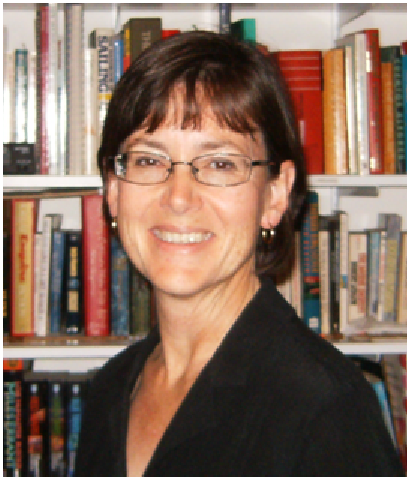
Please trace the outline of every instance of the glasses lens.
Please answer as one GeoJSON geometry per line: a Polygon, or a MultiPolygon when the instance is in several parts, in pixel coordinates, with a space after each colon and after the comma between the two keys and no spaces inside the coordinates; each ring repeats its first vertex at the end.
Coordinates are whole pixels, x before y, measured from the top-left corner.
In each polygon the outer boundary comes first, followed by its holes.
{"type": "Polygon", "coordinates": [[[171,163],[167,157],[154,153],[139,151],[132,151],[115,157],[115,174],[130,182],[141,184],[152,184],[162,182],[166,180],[168,176],[171,163]]]}
{"type": "Polygon", "coordinates": [[[216,186],[224,186],[237,185],[245,182],[250,178],[251,164],[250,158],[241,155],[233,154],[213,154],[209,155],[201,156],[192,161],[195,172],[195,176],[197,180],[203,183],[216,186]]]}

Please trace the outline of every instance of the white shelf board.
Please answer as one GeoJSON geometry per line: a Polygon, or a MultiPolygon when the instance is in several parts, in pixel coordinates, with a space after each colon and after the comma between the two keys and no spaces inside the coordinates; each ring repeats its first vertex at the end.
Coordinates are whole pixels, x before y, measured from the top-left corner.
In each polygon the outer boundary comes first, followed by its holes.
{"type": "Polygon", "coordinates": [[[396,175],[389,175],[385,174],[383,175],[369,175],[365,176],[355,175],[315,175],[309,176],[309,185],[314,188],[333,187],[363,187],[367,186],[378,187],[407,187],[407,175],[402,174],[396,175]]]}
{"type": "MultiPolygon", "coordinates": [[[[3,348],[3,359],[24,359],[47,360],[88,360],[98,359],[105,360],[112,357],[124,349],[127,345],[105,345],[101,346],[83,345],[74,345],[70,346],[7,346],[3,348]]],[[[366,355],[389,354],[407,354],[407,340],[388,339],[375,342],[334,342],[333,345],[346,355],[366,355]]]]}
{"type": "Polygon", "coordinates": [[[100,188],[102,187],[102,178],[98,175],[80,175],[76,176],[68,175],[5,175],[3,178],[3,192],[24,192],[61,189],[72,189],[74,190],[100,188]]]}

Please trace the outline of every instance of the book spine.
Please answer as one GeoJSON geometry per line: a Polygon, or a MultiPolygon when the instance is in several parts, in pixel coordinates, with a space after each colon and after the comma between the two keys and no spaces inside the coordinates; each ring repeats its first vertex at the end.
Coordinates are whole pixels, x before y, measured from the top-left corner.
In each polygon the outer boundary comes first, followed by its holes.
{"type": "Polygon", "coordinates": [[[50,292],[49,315],[49,330],[52,335],[60,334],[62,330],[61,327],[61,319],[62,309],[61,305],[62,301],[62,294],[64,262],[65,240],[65,232],[61,230],[55,230],[52,234],[50,278],[50,292]]]}
{"type": "Polygon", "coordinates": [[[348,154],[349,161],[348,168],[349,175],[358,174],[357,143],[356,118],[355,105],[355,75],[354,66],[355,68],[354,51],[351,45],[343,46],[345,66],[344,64],[345,72],[345,89],[346,99],[345,103],[346,111],[347,136],[348,154]]]}
{"type": "Polygon", "coordinates": [[[28,136],[28,49],[16,49],[15,52],[15,123],[14,129],[15,133],[14,142],[27,142],[28,136]]]}
{"type": "Polygon", "coordinates": [[[57,175],[62,173],[58,159],[58,145],[59,119],[57,107],[58,87],[58,3],[48,3],[48,74],[47,97],[47,107],[45,116],[48,146],[47,148],[49,157],[49,174],[57,175]]]}
{"type": "Polygon", "coordinates": [[[402,62],[399,48],[395,46],[394,71],[394,102],[395,110],[394,114],[395,120],[395,133],[396,155],[396,170],[398,174],[402,174],[406,172],[406,162],[405,158],[406,152],[406,140],[404,128],[404,116],[403,93],[402,66],[402,62]]]}
{"type": "Polygon", "coordinates": [[[339,211],[339,245],[340,249],[339,254],[339,274],[340,278],[339,293],[339,331],[341,332],[346,328],[348,321],[348,298],[349,294],[348,277],[348,258],[349,254],[348,245],[349,223],[349,218],[347,212],[339,211]]]}
{"type": "Polygon", "coordinates": [[[41,256],[40,268],[39,272],[40,274],[38,296],[38,311],[36,315],[35,330],[36,336],[44,337],[48,335],[49,329],[48,313],[49,307],[49,290],[50,278],[51,256],[52,216],[44,216],[42,223],[42,233],[41,256]]]}
{"type": "Polygon", "coordinates": [[[399,290],[398,301],[398,307],[397,318],[398,322],[403,324],[407,323],[407,231],[403,231],[401,234],[401,238],[400,242],[401,246],[400,261],[399,290]]]}
{"type": "Polygon", "coordinates": [[[143,51],[154,43],[162,38],[162,20],[158,17],[153,18],[134,18],[130,19],[130,62],[134,61],[140,54],[143,51]]]}
{"type": "Polygon", "coordinates": [[[280,51],[274,55],[280,67],[280,69],[285,79],[293,101],[302,144],[304,151],[307,174],[324,174],[324,168],[323,112],[322,89],[322,52],[318,50],[295,50],[293,51],[280,51]]]}
{"type": "Polygon", "coordinates": [[[82,382],[75,382],[67,381],[67,413],[66,417],[67,429],[67,477],[74,477],[75,473],[75,466],[76,454],[81,426],[83,405],[82,386],[82,382]]]}
{"type": "Polygon", "coordinates": [[[23,469],[23,431],[22,386],[22,373],[18,371],[15,372],[3,371],[3,472],[6,475],[22,475],[23,469]]]}
{"type": "Polygon", "coordinates": [[[70,175],[81,175],[83,172],[82,168],[84,153],[84,42],[84,21],[83,4],[65,4],[65,14],[66,72],[67,123],[66,143],[67,165],[67,173],[70,175]]]}
{"type": "Polygon", "coordinates": [[[10,335],[10,307],[11,301],[10,302],[11,295],[10,270],[11,266],[10,255],[11,235],[7,233],[3,233],[3,336],[7,336],[10,335]]]}
{"type": "Polygon", "coordinates": [[[229,3],[220,3],[218,4],[219,12],[219,33],[222,34],[229,34],[231,29],[231,9],[232,5],[229,3]]]}
{"type": "Polygon", "coordinates": [[[27,122],[27,142],[34,144],[36,143],[36,131],[37,113],[36,115],[37,107],[36,109],[37,100],[36,96],[37,92],[36,86],[37,82],[37,55],[35,51],[33,52],[29,52],[28,65],[28,99],[27,113],[28,117],[27,122]]]}
{"type": "Polygon", "coordinates": [[[336,48],[328,51],[324,54],[323,67],[324,65],[324,135],[325,157],[325,164],[324,169],[326,174],[348,174],[348,162],[346,124],[346,102],[344,78],[344,53],[342,48],[336,48]]]}
{"type": "Polygon", "coordinates": [[[348,323],[352,324],[357,321],[366,317],[366,296],[367,274],[367,235],[363,232],[349,232],[349,302],[348,323]]]}
{"type": "Polygon", "coordinates": [[[130,323],[130,264],[127,255],[119,241],[115,236],[111,241],[111,275],[111,317],[112,335],[117,336],[128,336],[130,323]]]}
{"type": "Polygon", "coordinates": [[[329,217],[321,215],[319,217],[319,235],[318,239],[319,249],[319,262],[320,284],[321,323],[321,334],[325,336],[329,335],[331,331],[330,316],[330,248],[329,217]]]}
{"type": "Polygon", "coordinates": [[[403,53],[401,57],[402,82],[403,92],[403,111],[404,133],[404,161],[400,169],[406,174],[407,168],[407,53],[403,53]]]}
{"type": "Polygon", "coordinates": [[[3,143],[9,143],[13,141],[14,125],[14,90],[15,62],[13,53],[9,52],[4,52],[3,91],[3,143]]]}
{"type": "Polygon", "coordinates": [[[379,279],[380,257],[380,246],[381,232],[378,230],[372,230],[368,232],[367,248],[368,246],[368,279],[367,314],[370,319],[377,320],[378,312],[379,279]]]}
{"type": "Polygon", "coordinates": [[[130,59],[130,25],[128,21],[123,27],[123,73],[127,70],[130,65],[131,60],[130,59]]]}
{"type": "Polygon", "coordinates": [[[49,95],[49,20],[49,7],[47,3],[38,7],[40,12],[39,26],[40,28],[40,53],[39,57],[40,63],[40,69],[37,75],[39,77],[40,93],[39,95],[40,99],[40,128],[39,135],[41,136],[40,147],[40,168],[41,174],[49,174],[48,127],[47,115],[49,107],[48,103],[49,95]]]}
{"type": "Polygon", "coordinates": [[[393,79],[394,75],[393,70],[393,62],[384,60],[383,55],[382,56],[381,63],[382,77],[382,91],[383,131],[383,170],[384,174],[396,174],[395,141],[394,135],[395,131],[394,114],[394,84],[393,79]]]}
{"type": "Polygon", "coordinates": [[[340,330],[340,238],[339,215],[334,213],[329,223],[330,237],[330,309],[331,331],[332,334],[338,334],[340,330]]]}
{"type": "Polygon", "coordinates": [[[58,72],[57,81],[57,99],[56,103],[58,119],[57,146],[59,173],[62,175],[66,175],[66,120],[67,116],[66,105],[66,81],[65,74],[66,70],[65,65],[65,42],[63,37],[58,37],[58,63],[57,74],[58,72]]]}
{"type": "Polygon", "coordinates": [[[96,49],[90,48],[85,48],[85,54],[84,72],[85,78],[84,82],[85,92],[84,114],[85,116],[85,147],[84,168],[83,173],[86,175],[97,175],[98,171],[97,162],[97,149],[99,144],[97,135],[98,127],[98,94],[97,90],[98,86],[97,53],[96,49]]]}
{"type": "Polygon", "coordinates": [[[250,44],[256,44],[256,24],[255,19],[251,18],[244,18],[231,23],[230,31],[232,36],[236,37],[240,41],[246,42],[250,44]]]}
{"type": "Polygon", "coordinates": [[[48,419],[49,429],[48,434],[49,440],[48,444],[50,457],[48,460],[48,471],[50,476],[66,476],[65,446],[66,442],[65,441],[66,432],[65,425],[65,408],[64,383],[55,381],[51,377],[49,382],[48,419]]]}
{"type": "Polygon", "coordinates": [[[34,324],[33,320],[34,312],[34,242],[35,227],[36,203],[34,199],[13,199],[12,202],[12,270],[12,286],[11,290],[12,298],[11,325],[11,332],[12,336],[33,336],[34,332],[34,324]]]}
{"type": "Polygon", "coordinates": [[[70,334],[79,334],[82,330],[82,241],[82,235],[80,231],[66,231],[66,250],[65,254],[66,258],[65,263],[64,283],[63,287],[64,293],[63,305],[64,309],[64,323],[63,330],[70,334]]]}
{"type": "Polygon", "coordinates": [[[387,231],[383,229],[380,233],[380,240],[379,263],[379,286],[378,295],[377,318],[378,321],[384,321],[384,312],[385,290],[385,274],[386,260],[387,238],[387,231]]]}
{"type": "Polygon", "coordinates": [[[123,34],[119,33],[114,36],[113,45],[114,70],[114,84],[117,84],[121,77],[123,73],[123,40],[122,35],[123,34]]]}
{"type": "Polygon", "coordinates": [[[368,105],[369,123],[369,144],[370,166],[370,174],[384,174],[383,153],[383,128],[382,121],[383,117],[382,104],[382,90],[381,67],[380,48],[379,29],[368,29],[364,31],[366,38],[367,64],[368,105]]]}
{"type": "Polygon", "coordinates": [[[302,294],[303,282],[302,278],[301,257],[301,240],[300,231],[295,231],[295,256],[294,263],[291,276],[291,303],[297,314],[301,319],[303,316],[302,301],[303,303],[302,294]]]}
{"type": "Polygon", "coordinates": [[[369,144],[368,99],[366,47],[366,36],[362,33],[355,33],[355,80],[356,102],[356,119],[357,127],[359,171],[359,175],[370,175],[369,144]]]}
{"type": "Polygon", "coordinates": [[[151,292],[148,281],[132,266],[131,269],[131,311],[130,334],[133,335],[141,335],[145,334],[149,331],[152,317],[151,304],[151,292]]]}
{"type": "Polygon", "coordinates": [[[83,270],[84,313],[85,331],[86,336],[109,336],[110,312],[110,266],[109,261],[110,251],[108,230],[103,213],[103,195],[90,195],[82,197],[82,206],[83,270]]]}
{"type": "Polygon", "coordinates": [[[305,323],[317,334],[321,334],[320,297],[320,281],[318,252],[319,254],[318,235],[319,199],[317,192],[311,191],[307,193],[308,195],[308,207],[301,230],[301,247],[302,259],[303,281],[303,318],[305,323]]]}

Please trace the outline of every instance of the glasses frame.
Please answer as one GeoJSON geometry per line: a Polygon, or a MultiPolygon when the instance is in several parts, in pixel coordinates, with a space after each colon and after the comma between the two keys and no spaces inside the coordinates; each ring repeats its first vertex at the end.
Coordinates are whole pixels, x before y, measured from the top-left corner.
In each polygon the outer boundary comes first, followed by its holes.
{"type": "Polygon", "coordinates": [[[117,161],[122,160],[127,161],[127,156],[131,153],[123,153],[117,154],[111,158],[114,162],[114,175],[119,179],[128,183],[137,185],[146,186],[161,184],[166,182],[174,171],[174,165],[186,165],[191,166],[194,179],[201,184],[214,187],[232,187],[243,184],[249,181],[252,175],[253,167],[270,165],[274,163],[269,160],[259,161],[253,161],[249,156],[241,154],[231,153],[224,153],[206,154],[200,155],[194,158],[189,162],[185,161],[179,161],[173,162],[169,155],[154,152],[154,153],[147,151],[136,151],[141,153],[152,154],[165,159],[170,163],[170,167],[166,171],[166,175],[165,179],[156,182],[142,183],[129,180],[122,176],[117,174],[117,161]],[[194,162],[197,160],[206,157],[241,157],[249,160],[250,167],[247,179],[237,183],[229,184],[212,184],[198,179],[196,175],[199,169],[194,166],[194,162]]]}

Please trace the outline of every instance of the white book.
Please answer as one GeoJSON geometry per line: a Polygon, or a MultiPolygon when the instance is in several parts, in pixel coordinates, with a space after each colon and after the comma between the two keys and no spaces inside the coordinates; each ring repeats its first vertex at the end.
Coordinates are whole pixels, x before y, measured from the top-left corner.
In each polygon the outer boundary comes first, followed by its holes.
{"type": "Polygon", "coordinates": [[[85,143],[85,155],[83,163],[83,175],[98,175],[97,158],[97,153],[99,145],[98,128],[98,73],[97,50],[93,48],[85,48],[84,78],[85,98],[84,104],[85,114],[85,131],[84,135],[85,143]]]}
{"type": "Polygon", "coordinates": [[[403,231],[401,234],[401,240],[400,261],[399,288],[398,305],[397,316],[398,322],[405,324],[407,323],[407,231],[403,231]]]}
{"type": "Polygon", "coordinates": [[[339,213],[340,229],[339,235],[340,233],[339,272],[340,275],[339,304],[340,315],[339,322],[340,333],[347,329],[346,328],[348,324],[348,244],[349,222],[349,218],[347,212],[341,211],[339,213]]]}
{"type": "Polygon", "coordinates": [[[14,75],[15,67],[14,56],[12,52],[5,53],[4,61],[5,69],[3,73],[4,82],[3,87],[3,143],[13,142],[14,138],[14,124],[15,110],[14,93],[15,89],[14,84],[14,75]]]}
{"type": "Polygon", "coordinates": [[[330,318],[330,241],[329,222],[329,218],[325,216],[320,216],[319,223],[318,241],[319,251],[318,258],[319,256],[320,286],[321,319],[321,335],[327,335],[331,333],[330,318]]]}
{"type": "Polygon", "coordinates": [[[27,110],[28,114],[27,135],[27,143],[36,143],[36,104],[37,100],[36,96],[37,92],[36,86],[37,82],[36,74],[37,76],[37,59],[36,52],[30,51],[28,61],[28,105],[27,110]]]}
{"type": "Polygon", "coordinates": [[[57,105],[57,99],[58,91],[57,87],[58,81],[58,3],[48,3],[48,22],[48,80],[47,103],[46,121],[47,125],[47,136],[49,160],[49,174],[58,175],[62,174],[61,166],[58,161],[58,125],[59,119],[57,105]]]}
{"type": "Polygon", "coordinates": [[[35,334],[37,334],[38,325],[39,303],[39,294],[41,279],[41,271],[42,249],[42,233],[37,231],[35,235],[34,250],[34,326],[35,334]]]}
{"type": "Polygon", "coordinates": [[[366,317],[367,267],[367,234],[363,232],[349,232],[349,268],[348,272],[349,280],[349,315],[348,319],[349,323],[353,323],[366,317]]]}

